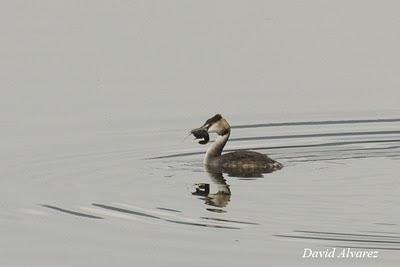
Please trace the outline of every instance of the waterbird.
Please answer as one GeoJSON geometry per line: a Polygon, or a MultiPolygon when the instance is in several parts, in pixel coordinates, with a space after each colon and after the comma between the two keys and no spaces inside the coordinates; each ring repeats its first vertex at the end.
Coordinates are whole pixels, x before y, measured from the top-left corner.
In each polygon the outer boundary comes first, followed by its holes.
{"type": "Polygon", "coordinates": [[[202,139],[198,143],[204,145],[210,141],[209,133],[217,133],[217,138],[207,150],[204,159],[204,163],[208,170],[213,170],[218,172],[222,172],[234,175],[244,176],[271,172],[283,168],[282,164],[268,157],[267,155],[252,151],[246,150],[238,150],[233,152],[221,154],[230,136],[231,128],[226,119],[221,114],[217,114],[210,118],[200,127],[191,130],[191,134],[197,139],[202,139]]]}

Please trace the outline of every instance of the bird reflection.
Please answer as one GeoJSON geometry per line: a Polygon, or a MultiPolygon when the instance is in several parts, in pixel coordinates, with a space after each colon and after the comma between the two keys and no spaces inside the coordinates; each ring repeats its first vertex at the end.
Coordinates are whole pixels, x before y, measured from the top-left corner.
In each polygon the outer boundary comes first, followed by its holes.
{"type": "MultiPolygon", "coordinates": [[[[220,208],[226,208],[230,201],[232,193],[229,184],[227,183],[223,173],[218,170],[210,168],[206,166],[206,171],[212,183],[198,183],[193,185],[195,190],[192,195],[200,196],[200,199],[204,200],[205,204],[215,208],[207,208],[208,211],[216,212],[220,213],[227,212],[220,208]]],[[[228,177],[249,178],[256,178],[263,177],[262,173],[228,173],[228,177]]]]}
{"type": "Polygon", "coordinates": [[[222,208],[227,206],[230,200],[231,194],[230,186],[226,182],[224,178],[222,173],[217,173],[207,172],[210,178],[213,185],[212,188],[216,187],[215,190],[210,190],[210,183],[201,183],[195,184],[195,191],[191,194],[199,196],[205,201],[205,204],[215,207],[222,208]]]}

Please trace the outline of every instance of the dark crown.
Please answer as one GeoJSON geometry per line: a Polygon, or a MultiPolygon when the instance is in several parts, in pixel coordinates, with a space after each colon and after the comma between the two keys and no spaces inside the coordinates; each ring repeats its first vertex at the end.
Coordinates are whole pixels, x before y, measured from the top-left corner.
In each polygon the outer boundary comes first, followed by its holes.
{"type": "Polygon", "coordinates": [[[212,118],[211,118],[207,120],[205,124],[210,124],[210,125],[222,119],[222,116],[219,114],[214,115],[212,118]]]}

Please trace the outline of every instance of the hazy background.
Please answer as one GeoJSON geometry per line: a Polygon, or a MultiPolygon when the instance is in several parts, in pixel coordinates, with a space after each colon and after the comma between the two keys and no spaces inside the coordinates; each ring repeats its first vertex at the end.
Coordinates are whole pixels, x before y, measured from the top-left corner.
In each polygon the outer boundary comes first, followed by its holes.
{"type": "Polygon", "coordinates": [[[204,265],[229,266],[261,266],[280,263],[286,266],[333,264],[348,265],[382,264],[398,266],[400,234],[398,166],[400,145],[400,1],[394,1],[129,1],[73,1],[0,1],[0,266],[127,266],[131,265],[172,266],[204,265]],[[221,213],[210,212],[206,200],[192,195],[193,184],[214,182],[203,169],[203,154],[206,148],[184,138],[190,128],[196,127],[216,112],[224,114],[232,125],[248,124],[241,128],[234,128],[227,149],[256,149],[283,163],[286,168],[259,179],[242,179],[225,176],[232,192],[231,200],[221,213]],[[381,250],[379,262],[365,259],[354,261],[302,261],[301,256],[305,247],[322,249],[336,246],[363,246],[381,250]],[[255,123],[395,118],[362,123],[288,124],[284,126],[251,127],[255,123]],[[216,228],[216,224],[239,227],[235,230],[216,228]],[[118,209],[105,209],[104,205],[129,208],[128,212],[118,209]],[[103,218],[84,217],[82,213],[103,218]]]}
{"type": "Polygon", "coordinates": [[[227,114],[277,114],[282,117],[298,114],[326,113],[331,114],[365,112],[380,117],[399,113],[400,22],[399,1],[179,1],[0,1],[0,122],[22,123],[49,120],[77,120],[130,118],[159,119],[208,115],[215,112],[227,114]]]}

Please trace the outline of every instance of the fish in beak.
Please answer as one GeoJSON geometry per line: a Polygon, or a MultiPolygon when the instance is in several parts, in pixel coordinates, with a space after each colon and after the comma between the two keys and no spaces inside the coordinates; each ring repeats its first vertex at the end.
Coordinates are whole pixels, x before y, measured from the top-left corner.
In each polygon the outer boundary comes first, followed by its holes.
{"type": "Polygon", "coordinates": [[[209,139],[208,128],[206,125],[203,125],[202,127],[191,130],[191,134],[197,139],[203,139],[199,141],[199,145],[200,144],[204,145],[208,143],[210,138],[209,139]]]}

